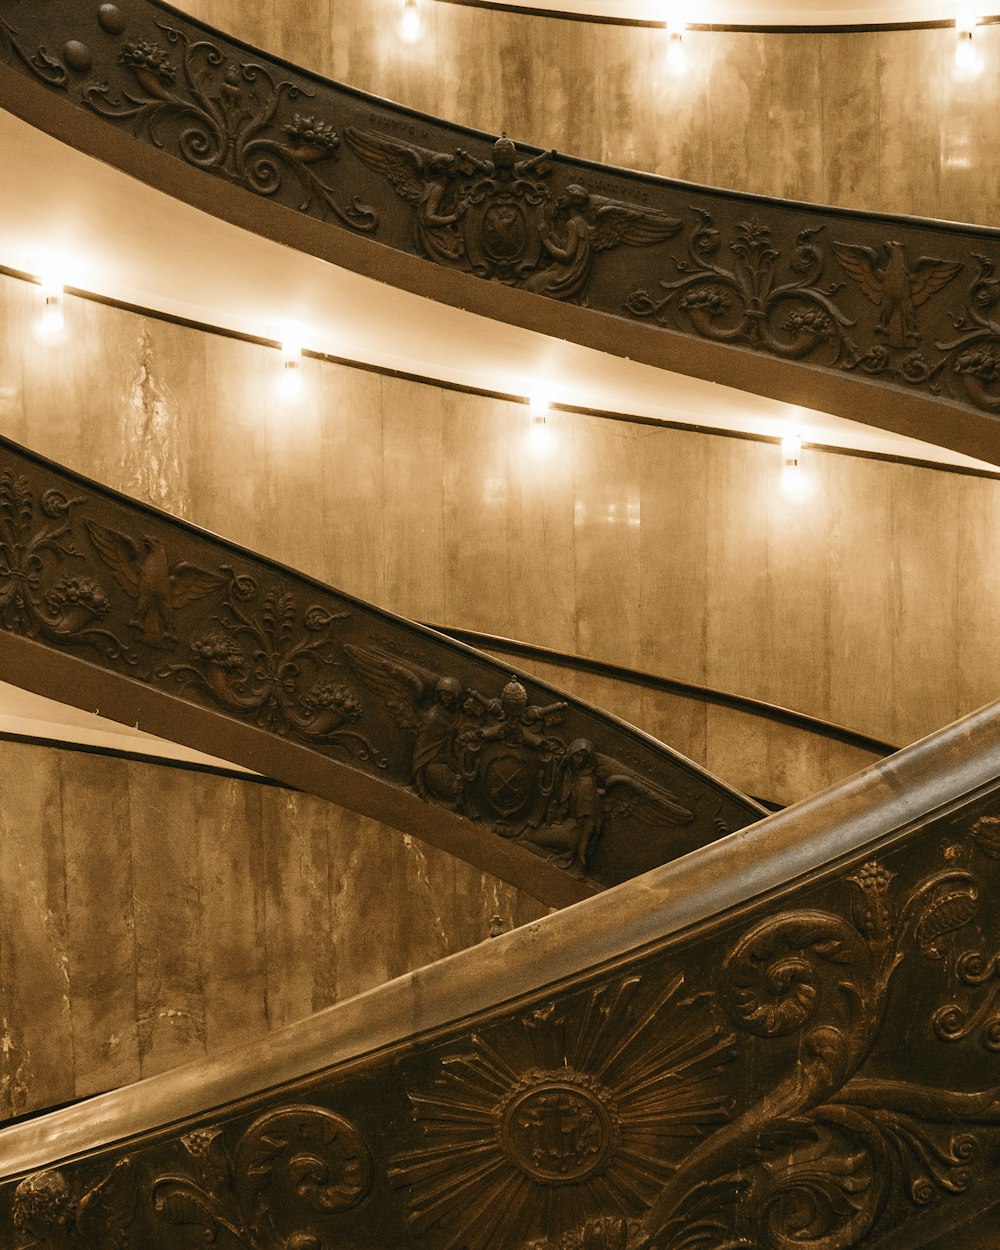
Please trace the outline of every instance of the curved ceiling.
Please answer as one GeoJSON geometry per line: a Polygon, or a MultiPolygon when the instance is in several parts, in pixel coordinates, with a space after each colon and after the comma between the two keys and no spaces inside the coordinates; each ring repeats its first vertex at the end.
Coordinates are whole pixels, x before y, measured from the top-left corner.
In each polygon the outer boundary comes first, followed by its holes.
{"type": "MultiPolygon", "coordinates": [[[[778,25],[835,25],[884,24],[952,20],[961,13],[971,11],[982,17],[988,11],[983,6],[957,0],[807,0],[654,0],[502,0],[503,7],[529,9],[631,20],[662,21],[669,15],[692,24],[725,24],[755,26],[778,25]]],[[[476,3],[476,0],[451,0],[460,3],[476,3]]]]}

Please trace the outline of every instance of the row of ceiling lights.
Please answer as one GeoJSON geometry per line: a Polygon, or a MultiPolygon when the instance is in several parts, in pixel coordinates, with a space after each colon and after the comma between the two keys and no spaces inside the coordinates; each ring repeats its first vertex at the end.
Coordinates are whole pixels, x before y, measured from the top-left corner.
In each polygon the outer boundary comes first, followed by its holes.
{"type": "MultiPolygon", "coordinates": [[[[275,392],[285,403],[293,403],[302,398],[304,390],[301,368],[303,349],[301,337],[286,328],[270,327],[269,333],[279,346],[281,367],[274,380],[275,392]]],[[[535,384],[525,398],[529,419],[527,438],[531,453],[538,458],[547,457],[554,449],[554,440],[548,418],[552,406],[551,391],[547,386],[535,384]]],[[[49,276],[39,280],[40,305],[36,328],[40,336],[50,339],[60,335],[65,328],[64,285],[49,276]]],[[[801,436],[796,432],[785,433],[781,443],[781,484],[784,491],[794,498],[801,498],[808,494],[809,482],[800,465],[802,445],[801,436]]]]}
{"type": "MultiPolygon", "coordinates": [[[[303,397],[305,388],[301,368],[304,350],[301,334],[293,327],[272,327],[267,331],[280,352],[280,369],[275,372],[273,384],[276,395],[286,404],[293,404],[303,397]]],[[[551,388],[543,382],[536,381],[531,384],[523,401],[528,410],[527,442],[531,453],[538,458],[543,458],[553,453],[555,442],[548,420],[553,404],[551,388]]],[[[54,277],[39,278],[39,309],[35,328],[41,337],[51,339],[61,334],[65,327],[64,302],[65,286],[54,277]]],[[[781,484],[784,491],[796,499],[808,494],[808,478],[804,475],[800,464],[802,444],[800,434],[791,431],[785,434],[781,442],[781,484]]]]}
{"type": "MultiPolygon", "coordinates": [[[[666,54],[667,65],[674,74],[685,72],[687,59],[684,37],[691,23],[685,13],[690,7],[681,0],[664,0],[663,7],[664,18],[663,25],[668,35],[666,54]]],[[[956,40],[955,49],[955,65],[965,75],[977,74],[983,68],[975,47],[975,32],[979,22],[979,15],[973,10],[962,9],[955,19],[956,40]]],[[[423,27],[418,0],[404,0],[400,24],[400,35],[405,42],[415,44],[423,37],[423,27]]]]}

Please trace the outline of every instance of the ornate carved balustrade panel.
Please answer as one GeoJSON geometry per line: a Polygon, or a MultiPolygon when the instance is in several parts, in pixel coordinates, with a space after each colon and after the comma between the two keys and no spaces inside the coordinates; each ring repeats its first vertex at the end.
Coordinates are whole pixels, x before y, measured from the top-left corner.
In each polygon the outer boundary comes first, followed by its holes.
{"type": "Polygon", "coordinates": [[[850,1250],[856,1247],[993,1247],[1000,1222],[1000,781],[996,776],[1000,715],[996,707],[823,796],[644,878],[314,1017],[253,1054],[185,1069],[0,1134],[0,1237],[27,1250],[220,1246],[265,1250],[346,1247],[359,1250],[850,1250]]]}
{"type": "Polygon", "coordinates": [[[584,162],[448,125],[305,73],[212,31],[154,0],[99,4],[94,0],[0,0],[0,103],[55,133],[193,202],[352,268],[470,309],[641,360],[877,423],[985,457],[996,456],[1000,396],[1000,231],[848,212],[716,191],[584,162]]]}
{"type": "Polygon", "coordinates": [[[0,670],[4,679],[199,747],[395,823],[499,873],[552,904],[582,898],[599,886],[614,884],[758,819],[764,810],[652,739],[531,679],[522,681],[483,654],[346,596],[50,465],[0,441],[0,670]]]}

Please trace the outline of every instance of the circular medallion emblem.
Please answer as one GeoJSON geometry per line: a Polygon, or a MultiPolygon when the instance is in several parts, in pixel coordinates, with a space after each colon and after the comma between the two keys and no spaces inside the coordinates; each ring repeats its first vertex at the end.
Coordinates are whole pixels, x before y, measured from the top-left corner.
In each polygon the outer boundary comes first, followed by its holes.
{"type": "Polygon", "coordinates": [[[603,1168],[619,1143],[618,1118],[609,1094],[594,1079],[569,1071],[557,1073],[532,1073],[512,1091],[497,1110],[498,1126],[501,1145],[512,1162],[532,1178],[548,1183],[575,1183],[585,1181],[603,1168]]]}

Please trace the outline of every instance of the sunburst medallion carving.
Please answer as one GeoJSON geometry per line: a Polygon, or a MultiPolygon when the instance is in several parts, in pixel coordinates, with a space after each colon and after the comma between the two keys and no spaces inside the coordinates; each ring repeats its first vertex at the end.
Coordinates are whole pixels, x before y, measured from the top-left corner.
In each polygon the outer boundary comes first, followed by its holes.
{"type": "Polygon", "coordinates": [[[718,1021],[707,996],[687,997],[680,974],[651,995],[635,977],[598,988],[559,1009],[552,1004],[497,1027],[486,1036],[473,1035],[471,1052],[445,1058],[430,1093],[410,1093],[413,1117],[422,1130],[423,1147],[395,1157],[389,1176],[405,1193],[410,1224],[442,1250],[484,1250],[495,1245],[518,1245],[535,1237],[558,1237],[597,1215],[633,1216],[643,1210],[697,1140],[732,1116],[731,1093],[725,1070],[733,1058],[734,1038],[718,1021]]]}

